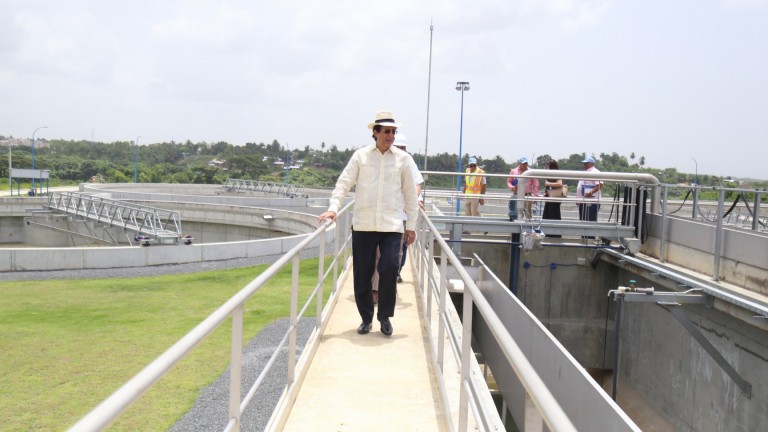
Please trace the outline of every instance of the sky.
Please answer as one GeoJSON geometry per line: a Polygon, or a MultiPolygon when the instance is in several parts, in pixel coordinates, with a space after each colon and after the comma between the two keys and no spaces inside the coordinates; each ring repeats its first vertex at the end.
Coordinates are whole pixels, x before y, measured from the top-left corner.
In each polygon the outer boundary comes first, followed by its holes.
{"type": "Polygon", "coordinates": [[[408,139],[408,150],[420,153],[461,153],[486,158],[502,157],[508,161],[547,154],[562,159],[574,153],[645,156],[646,166],[703,174],[768,179],[768,0],[495,0],[391,1],[137,0],[118,2],[98,0],[0,0],[0,135],[29,139],[38,127],[37,138],[98,141],[179,142],[280,143],[292,149],[336,145],[339,149],[358,148],[372,143],[368,126],[379,109],[392,111],[408,139]],[[471,83],[463,94],[455,89],[457,80],[471,83]]]}

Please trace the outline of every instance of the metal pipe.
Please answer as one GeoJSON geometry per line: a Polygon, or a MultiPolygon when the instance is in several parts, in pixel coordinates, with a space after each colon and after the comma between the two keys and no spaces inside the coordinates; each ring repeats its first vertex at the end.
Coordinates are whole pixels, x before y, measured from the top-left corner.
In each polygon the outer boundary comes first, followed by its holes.
{"type": "Polygon", "coordinates": [[[620,336],[622,304],[624,296],[620,293],[614,293],[616,305],[615,316],[614,354],[614,364],[612,390],[612,399],[616,402],[617,394],[617,385],[619,377],[620,355],[620,336]]]}
{"type": "Polygon", "coordinates": [[[615,180],[616,181],[634,181],[642,183],[656,185],[660,184],[659,180],[653,175],[645,173],[628,173],[606,172],[594,172],[567,170],[552,170],[530,169],[530,168],[523,173],[518,177],[531,177],[551,179],[558,179],[562,178],[571,179],[615,180]]]}

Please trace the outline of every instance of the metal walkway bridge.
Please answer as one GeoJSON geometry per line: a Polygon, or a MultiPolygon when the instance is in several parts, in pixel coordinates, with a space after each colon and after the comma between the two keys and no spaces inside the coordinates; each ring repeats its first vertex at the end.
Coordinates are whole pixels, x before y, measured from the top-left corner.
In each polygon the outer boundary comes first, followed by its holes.
{"type": "Polygon", "coordinates": [[[225,190],[232,192],[259,192],[265,195],[273,194],[283,196],[292,197],[306,197],[306,191],[303,185],[284,184],[280,184],[255,180],[239,179],[230,179],[226,180],[223,186],[225,190]]]}
{"type": "Polygon", "coordinates": [[[264,377],[274,367],[286,367],[289,377],[266,430],[433,430],[437,431],[504,430],[504,421],[494,403],[487,382],[487,371],[479,367],[471,342],[473,321],[487,327],[518,386],[508,407],[523,431],[557,431],[592,430],[639,431],[613,400],[604,393],[546,329],[489,272],[479,278],[469,275],[425,213],[416,244],[411,247],[410,267],[404,274],[405,284],[399,286],[394,335],[388,339],[376,331],[364,336],[355,333],[359,321],[352,293],[350,203],[340,212],[335,225],[328,221],[271,266],[172,347],[72,427],[72,431],[103,430],[210,333],[231,318],[232,325],[229,415],[221,430],[240,431],[240,420],[251,401],[259,396],[264,377]],[[269,362],[250,388],[241,388],[243,373],[243,326],[245,302],[287,264],[292,266],[290,326],[269,362]],[[311,246],[325,251],[328,243],[333,250],[332,262],[325,264],[325,254],[320,254],[318,282],[305,304],[298,304],[300,255],[311,246]],[[520,332],[527,334],[525,344],[517,343],[486,299],[479,284],[506,292],[520,332]],[[297,322],[309,310],[316,310],[315,328],[299,357],[296,344],[297,322]],[[462,312],[457,311],[449,299],[450,290],[464,292],[462,312]],[[448,263],[459,271],[458,280],[448,281],[448,263]],[[276,364],[280,352],[287,352],[287,364],[276,364]],[[530,359],[547,359],[546,364],[534,367],[530,359]],[[436,243],[442,251],[436,257],[433,252],[436,243]],[[331,292],[326,303],[324,290],[330,288],[331,292]],[[580,398],[569,397],[576,392],[580,398]]]}
{"type": "Polygon", "coordinates": [[[146,206],[141,206],[79,192],[59,192],[50,195],[46,206],[48,210],[79,217],[85,219],[120,227],[125,230],[137,233],[136,239],[142,244],[147,245],[154,243],[166,245],[171,244],[180,244],[181,241],[190,242],[191,238],[183,236],[181,229],[181,217],[179,212],[146,206]]]}

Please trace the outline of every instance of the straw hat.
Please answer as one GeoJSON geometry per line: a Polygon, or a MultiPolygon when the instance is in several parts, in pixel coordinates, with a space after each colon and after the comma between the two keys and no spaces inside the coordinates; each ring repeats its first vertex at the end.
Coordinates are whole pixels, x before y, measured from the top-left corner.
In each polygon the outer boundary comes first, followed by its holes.
{"type": "Polygon", "coordinates": [[[374,122],[368,124],[368,129],[373,129],[373,127],[377,125],[394,127],[396,128],[401,126],[400,124],[395,122],[393,114],[389,111],[378,111],[375,118],[374,122]]]}

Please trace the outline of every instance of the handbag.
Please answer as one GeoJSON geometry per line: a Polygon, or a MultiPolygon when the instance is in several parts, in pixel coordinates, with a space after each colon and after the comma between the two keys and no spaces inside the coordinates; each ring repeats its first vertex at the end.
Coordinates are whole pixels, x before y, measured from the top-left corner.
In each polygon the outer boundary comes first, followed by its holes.
{"type": "Polygon", "coordinates": [[[547,192],[549,197],[550,197],[556,198],[567,197],[567,187],[568,186],[564,185],[562,187],[558,188],[550,188],[547,192]]]}

